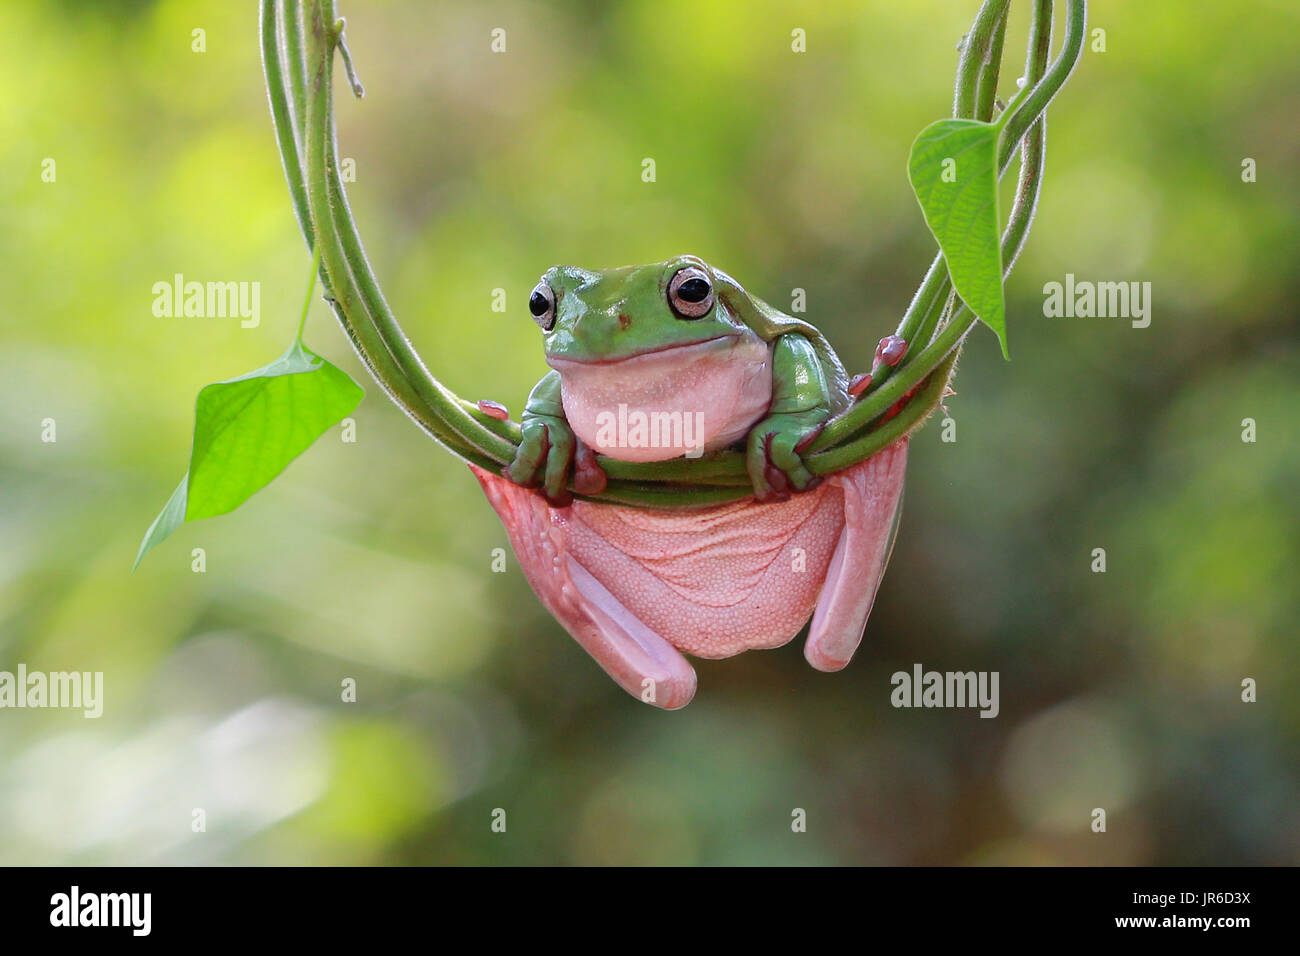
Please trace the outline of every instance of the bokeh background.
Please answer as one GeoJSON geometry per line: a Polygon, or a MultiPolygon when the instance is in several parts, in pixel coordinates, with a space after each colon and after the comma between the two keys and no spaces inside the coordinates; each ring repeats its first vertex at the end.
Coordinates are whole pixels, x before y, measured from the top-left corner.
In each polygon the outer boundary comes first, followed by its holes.
{"type": "MultiPolygon", "coordinates": [[[[1300,862],[1300,606],[1298,254],[1300,9],[1290,0],[1236,4],[1094,0],[1090,26],[1106,29],[1106,52],[1090,51],[1050,114],[1047,185],[1028,248],[1008,284],[1010,364],[985,329],[967,347],[949,406],[959,440],[943,444],[936,419],[914,438],[903,528],[861,650],[846,672],[820,675],[803,663],[800,644],[699,665],[700,694],[684,712],[662,714],[620,692],[541,608],[516,568],[491,574],[491,552],[508,541],[466,468],[424,438],[370,383],[323,303],[313,305],[306,341],[369,387],[349,445],[335,429],[236,514],[184,526],[130,574],[140,537],[185,471],[197,390],[276,358],[291,339],[310,262],[288,203],[262,85],[253,2],[9,2],[0,36],[0,457],[0,669],[104,671],[106,712],[0,710],[0,863],[732,863],[1275,864],[1300,862]],[[890,675],[920,662],[928,669],[1000,671],[1001,714],[892,709],[890,675]],[[1042,286],[1070,272],[1082,279],[1151,281],[1155,300],[1148,330],[1118,319],[1045,319],[1042,286]],[[151,286],[180,272],[192,280],[260,281],[262,322],[153,317],[151,286]],[[1107,833],[1089,831],[1093,807],[1107,809],[1107,833]],[[1258,681],[1258,703],[1240,701],[1243,678],[1258,681]],[[794,807],[808,811],[808,833],[791,833],[794,807]],[[493,808],[507,810],[507,833],[490,832],[493,808]],[[1090,572],[1095,547],[1107,549],[1107,573],[1090,572]],[[1258,182],[1242,183],[1243,158],[1258,162],[1258,182]],[[41,182],[43,158],[57,160],[57,182],[41,182]],[[44,418],[56,419],[57,442],[40,441],[44,418]],[[1258,441],[1240,440],[1245,417],[1257,421],[1258,441]],[[206,30],[206,53],[191,52],[193,29],[206,30]]],[[[853,371],[896,324],[934,250],[904,178],[911,137],[949,110],[957,43],[977,2],[352,2],[341,5],[367,99],[338,95],[341,153],[357,162],[351,201],[389,299],[436,375],[465,397],[500,399],[516,413],[545,364],[525,302],[538,275],[557,261],[601,268],[696,252],[782,308],[796,286],[853,371]],[[507,53],[488,51],[492,28],[507,29],[507,53]],[[793,28],[807,31],[807,54],[791,53],[793,28]],[[506,313],[491,312],[493,289],[508,289],[506,313]],[[656,159],[657,182],[641,182],[642,158],[656,159]]],[[[1019,75],[1029,11],[1014,3],[1003,95],[1019,75]]]]}

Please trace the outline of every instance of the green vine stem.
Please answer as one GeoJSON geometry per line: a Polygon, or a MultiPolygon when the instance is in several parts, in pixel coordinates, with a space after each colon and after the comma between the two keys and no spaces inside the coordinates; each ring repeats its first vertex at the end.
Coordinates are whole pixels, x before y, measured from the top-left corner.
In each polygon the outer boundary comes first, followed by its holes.
{"type": "MultiPolygon", "coordinates": [[[[343,21],[336,18],[334,0],[261,0],[262,58],[273,120],[294,210],[309,248],[319,244],[321,278],[333,311],[368,370],[389,397],[428,434],[464,460],[496,472],[513,458],[520,435],[518,423],[494,419],[443,386],[424,365],[382,294],[354,223],[338,168],[332,101],[334,52],[342,52],[354,92],[361,92],[343,43],[343,21]]],[[[869,392],[821,432],[806,458],[809,469],[822,476],[861,462],[920,425],[942,400],[963,340],[977,319],[954,296],[942,255],[935,258],[897,331],[909,344],[903,360],[894,368],[882,367],[869,392]]],[[[1049,68],[1053,0],[1034,0],[1024,94],[1005,123],[999,149],[999,171],[1004,174],[1019,149],[1022,159],[1016,197],[1002,240],[1004,271],[1009,272],[1026,239],[1040,193],[1044,164],[1046,108],[1067,80],[1082,53],[1087,0],[1067,0],[1066,34],[1061,53],[1049,68]]],[[[605,491],[586,500],[660,508],[690,508],[741,500],[751,495],[742,455],[731,450],[696,459],[639,464],[598,457],[609,479],[605,491]]],[[[1010,0],[986,0],[962,46],[954,97],[954,116],[988,120],[992,119],[1010,0]]]]}
{"type": "MultiPolygon", "coordinates": [[[[999,170],[1005,172],[1027,132],[1034,132],[1025,145],[1016,199],[1003,237],[1002,254],[1005,272],[1009,272],[1026,240],[1041,188],[1045,155],[1045,108],[1070,76],[1082,51],[1086,27],[1086,0],[1069,0],[1063,50],[1049,69],[1044,69],[1050,44],[1052,0],[1037,0],[1031,31],[1025,81],[1031,91],[1006,123],[1000,145],[999,170]]],[[[958,347],[977,319],[963,304],[914,358],[905,355],[896,376],[864,396],[862,400],[827,426],[810,448],[814,453],[846,442],[903,397],[910,387],[958,347]]],[[[938,308],[939,301],[951,291],[951,281],[941,266],[938,281],[926,280],[909,310],[916,308],[923,316],[938,308]]],[[[850,447],[872,447],[870,442],[856,441],[850,447]]],[[[834,460],[852,463],[846,456],[836,455],[834,460]]],[[[980,12],[984,13],[997,0],[990,0],[980,12]]],[[[971,82],[976,82],[978,71],[972,71],[971,82]]]]}
{"type": "MultiPolygon", "coordinates": [[[[262,55],[272,114],[293,206],[307,245],[317,246],[300,146],[306,135],[304,111],[306,107],[305,62],[301,42],[302,29],[300,5],[281,1],[263,0],[261,8],[262,55]]],[[[343,299],[345,287],[351,292],[350,273],[331,273],[331,261],[337,269],[339,250],[331,229],[322,230],[322,247],[329,238],[330,254],[322,255],[321,278],[334,311],[354,347],[374,379],[381,385],[391,400],[401,408],[430,435],[442,441],[449,449],[465,458],[469,450],[453,442],[440,420],[425,408],[409,382],[397,368],[387,347],[378,339],[367,316],[364,322],[348,306],[352,298],[343,299]]]]}
{"type": "MultiPolygon", "coordinates": [[[[993,102],[1000,73],[1002,45],[1010,0],[987,0],[978,12],[971,31],[962,39],[954,96],[953,117],[988,121],[992,118],[993,102]],[[975,105],[979,96],[980,107],[975,105]]],[[[952,288],[943,254],[938,252],[895,333],[907,344],[903,360],[898,366],[883,365],[873,371],[873,387],[878,389],[898,370],[908,363],[919,348],[929,341],[951,299],[952,288]]]]}

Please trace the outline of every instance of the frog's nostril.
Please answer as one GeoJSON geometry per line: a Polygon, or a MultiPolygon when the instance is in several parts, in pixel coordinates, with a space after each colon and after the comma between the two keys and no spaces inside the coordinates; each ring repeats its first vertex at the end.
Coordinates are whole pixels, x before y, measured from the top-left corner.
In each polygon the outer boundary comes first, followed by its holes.
{"type": "Polygon", "coordinates": [[[619,313],[618,320],[620,330],[625,330],[629,328],[631,324],[631,317],[625,313],[621,312],[619,313]]]}

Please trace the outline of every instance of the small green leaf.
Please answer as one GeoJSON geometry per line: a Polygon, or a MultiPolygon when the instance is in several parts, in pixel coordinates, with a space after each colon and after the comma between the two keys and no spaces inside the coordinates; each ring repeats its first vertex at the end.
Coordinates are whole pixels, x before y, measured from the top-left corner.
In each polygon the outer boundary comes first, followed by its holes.
{"type": "Polygon", "coordinates": [[[364,392],[346,374],[296,342],[279,360],[244,376],[207,386],[198,395],[185,520],[192,520],[229,513],[271,481],[325,431],[357,408],[364,392]]]}
{"type": "Polygon", "coordinates": [[[974,313],[999,336],[1004,356],[1009,358],[1007,349],[996,166],[1000,126],[971,120],[953,119],[937,121],[924,129],[914,141],[909,160],[909,177],[929,227],[941,247],[956,292],[974,313]]]}
{"type": "Polygon", "coordinates": [[[144,537],[135,563],[183,522],[231,512],[280,474],[288,464],[329,428],[354,411],[365,393],[349,376],[296,341],[284,355],[269,365],[239,377],[207,386],[199,392],[189,472],[144,537]]]}

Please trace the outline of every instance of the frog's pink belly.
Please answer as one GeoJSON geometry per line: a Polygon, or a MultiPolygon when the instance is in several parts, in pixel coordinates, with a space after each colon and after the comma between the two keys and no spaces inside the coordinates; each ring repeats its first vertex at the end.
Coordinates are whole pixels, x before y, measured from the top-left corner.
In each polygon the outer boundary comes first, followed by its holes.
{"type": "Polygon", "coordinates": [[[471,465],[506,529],[521,567],[540,600],[566,629],[623,688],[645,701],[670,710],[685,706],[696,691],[696,675],[682,653],[709,658],[727,657],[748,649],[780,646],[795,636],[816,607],[804,653],[811,665],[827,672],[845,667],[859,644],[886,563],[901,496],[907,453],[906,437],[866,461],[833,475],[817,489],[781,503],[746,502],[689,512],[656,511],[576,502],[568,508],[552,508],[540,494],[471,465]]]}
{"type": "Polygon", "coordinates": [[[699,657],[724,658],[749,649],[778,647],[793,638],[812,613],[844,523],[843,496],[837,485],[825,484],[813,491],[778,504],[759,504],[752,500],[691,513],[648,510],[577,502],[567,511],[553,511],[552,520],[564,530],[570,554],[630,612],[679,650],[699,657]]]}

